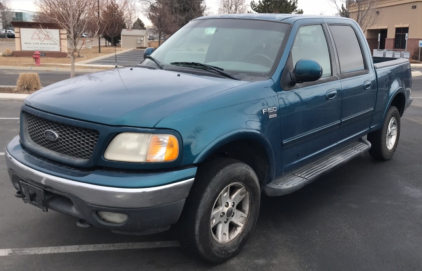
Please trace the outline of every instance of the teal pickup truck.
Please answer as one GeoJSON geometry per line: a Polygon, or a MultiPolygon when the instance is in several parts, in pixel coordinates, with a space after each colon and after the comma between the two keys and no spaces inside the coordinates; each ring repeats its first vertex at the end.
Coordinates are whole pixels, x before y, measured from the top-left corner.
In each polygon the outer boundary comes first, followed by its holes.
{"type": "Polygon", "coordinates": [[[333,17],[269,14],[247,14],[197,18],[187,24],[156,50],[145,49],[145,61],[134,67],[120,68],[74,78],[47,87],[28,97],[21,108],[20,134],[9,143],[6,149],[6,162],[16,196],[44,211],[53,210],[78,218],[78,226],[106,228],[121,234],[150,234],[167,230],[174,224],[179,231],[181,245],[199,257],[214,263],[223,262],[238,253],[249,237],[258,219],[261,195],[280,196],[296,191],[325,173],[368,150],[375,159],[390,160],[398,145],[400,134],[400,118],[411,103],[411,68],[408,60],[399,59],[373,58],[363,33],[353,20],[333,17]]]}

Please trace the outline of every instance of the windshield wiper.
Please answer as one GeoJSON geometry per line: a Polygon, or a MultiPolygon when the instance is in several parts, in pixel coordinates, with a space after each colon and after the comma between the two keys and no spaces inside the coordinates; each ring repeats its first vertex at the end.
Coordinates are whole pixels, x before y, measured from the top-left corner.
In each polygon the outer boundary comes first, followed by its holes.
{"type": "Polygon", "coordinates": [[[146,56],[144,57],[151,60],[161,69],[163,69],[163,67],[160,61],[159,61],[150,55],[148,55],[146,56]]]}
{"type": "Polygon", "coordinates": [[[190,67],[193,68],[197,68],[212,72],[215,72],[225,77],[235,80],[240,80],[240,79],[233,76],[226,72],[224,72],[224,69],[219,67],[214,66],[201,63],[197,62],[172,62],[171,65],[182,66],[190,67]]]}

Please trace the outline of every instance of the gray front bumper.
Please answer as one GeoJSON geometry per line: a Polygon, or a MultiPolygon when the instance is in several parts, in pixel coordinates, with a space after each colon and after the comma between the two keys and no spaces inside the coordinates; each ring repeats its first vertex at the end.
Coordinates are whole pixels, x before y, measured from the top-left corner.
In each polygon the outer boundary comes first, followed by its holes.
{"type": "Polygon", "coordinates": [[[50,188],[50,189],[74,196],[89,204],[115,208],[143,208],[163,205],[186,199],[195,178],[192,178],[171,184],[148,188],[121,188],[102,186],[78,182],[70,179],[62,178],[44,173],[33,169],[21,163],[14,158],[6,151],[6,162],[10,177],[14,175],[18,176],[21,180],[28,180],[41,186],[50,188]]]}

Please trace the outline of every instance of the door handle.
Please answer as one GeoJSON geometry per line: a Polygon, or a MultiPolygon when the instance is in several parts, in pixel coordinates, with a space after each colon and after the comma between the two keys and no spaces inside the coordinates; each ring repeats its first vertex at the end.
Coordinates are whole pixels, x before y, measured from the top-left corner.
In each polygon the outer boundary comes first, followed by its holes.
{"type": "Polygon", "coordinates": [[[332,100],[336,98],[337,96],[337,90],[333,89],[331,90],[330,90],[326,92],[326,96],[327,100],[332,100]]]}
{"type": "Polygon", "coordinates": [[[365,81],[363,85],[365,90],[367,90],[371,89],[372,83],[369,81],[365,81]]]}

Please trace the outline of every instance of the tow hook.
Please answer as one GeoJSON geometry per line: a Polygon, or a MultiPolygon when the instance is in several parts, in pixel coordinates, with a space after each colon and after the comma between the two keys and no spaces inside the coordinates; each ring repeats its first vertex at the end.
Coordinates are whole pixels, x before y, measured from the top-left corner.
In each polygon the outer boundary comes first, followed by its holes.
{"type": "Polygon", "coordinates": [[[23,195],[21,191],[16,191],[15,196],[15,197],[19,198],[23,198],[23,195]]]}
{"type": "Polygon", "coordinates": [[[79,219],[76,224],[78,227],[87,229],[88,228],[92,227],[92,225],[88,223],[88,222],[83,219],[79,219]]]}

